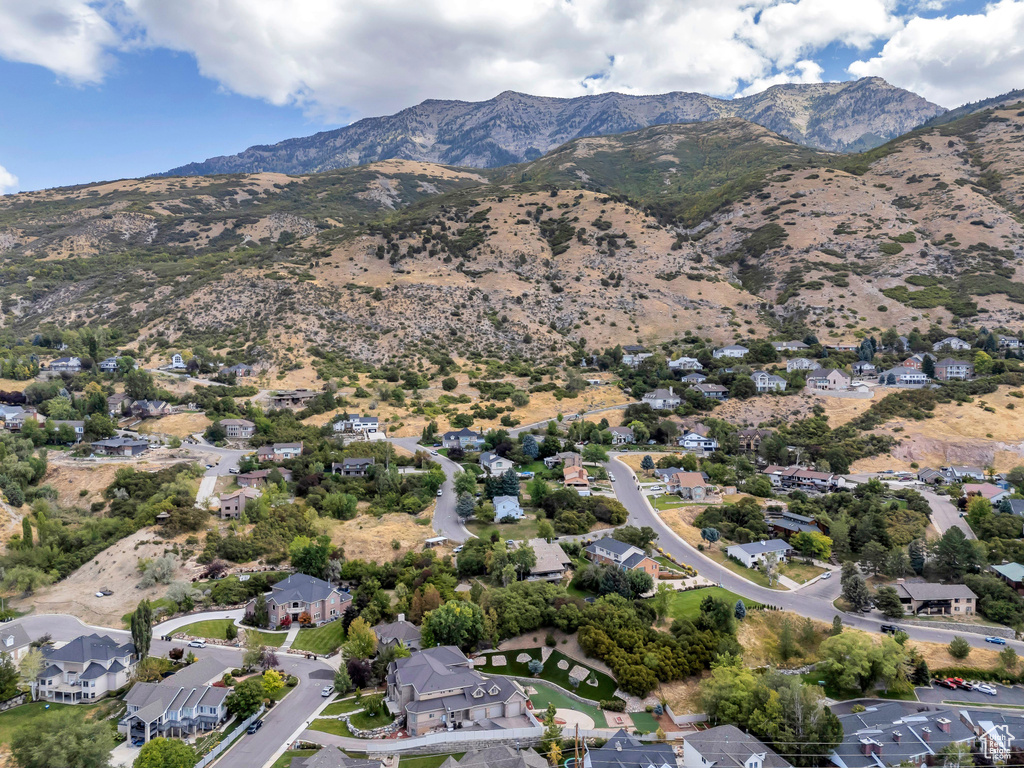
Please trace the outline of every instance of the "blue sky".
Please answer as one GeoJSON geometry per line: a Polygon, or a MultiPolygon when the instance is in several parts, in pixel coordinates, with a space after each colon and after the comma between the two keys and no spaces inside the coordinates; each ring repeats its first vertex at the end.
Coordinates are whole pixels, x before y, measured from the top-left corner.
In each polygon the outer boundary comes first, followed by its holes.
{"type": "Polygon", "coordinates": [[[0,193],[143,175],[251,146],[338,127],[360,117],[390,113],[428,98],[486,99],[506,89],[561,97],[611,90],[639,93],[691,90],[727,97],[755,92],[778,82],[814,82],[877,75],[948,107],[1024,86],[1024,0],[738,0],[518,0],[514,3],[457,0],[220,0],[215,6],[203,0],[0,0],[0,193]]]}

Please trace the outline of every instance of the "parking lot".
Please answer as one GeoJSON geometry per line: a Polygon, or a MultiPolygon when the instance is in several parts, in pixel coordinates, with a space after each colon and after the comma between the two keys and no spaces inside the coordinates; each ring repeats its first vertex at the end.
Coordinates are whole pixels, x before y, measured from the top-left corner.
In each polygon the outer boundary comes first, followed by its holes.
{"type": "Polygon", "coordinates": [[[976,691],[969,691],[961,689],[951,690],[937,686],[916,688],[916,692],[920,702],[939,703],[946,701],[968,702],[975,704],[1024,706],[1024,688],[1017,686],[1010,687],[994,684],[998,692],[997,696],[992,696],[976,691]]]}

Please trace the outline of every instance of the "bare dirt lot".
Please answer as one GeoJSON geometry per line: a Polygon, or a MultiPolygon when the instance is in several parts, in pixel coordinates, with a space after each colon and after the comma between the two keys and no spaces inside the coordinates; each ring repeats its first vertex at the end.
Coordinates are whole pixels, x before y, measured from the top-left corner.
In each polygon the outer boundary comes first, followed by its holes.
{"type": "Polygon", "coordinates": [[[175,436],[181,438],[185,438],[196,432],[203,432],[211,423],[204,413],[196,412],[186,412],[144,421],[138,427],[138,432],[146,434],[159,434],[175,436]]]}
{"type": "MultiPolygon", "coordinates": [[[[410,551],[421,551],[427,538],[434,536],[432,526],[417,524],[416,519],[430,519],[431,509],[416,517],[401,513],[386,514],[379,519],[365,514],[348,521],[323,521],[333,543],[344,546],[345,559],[358,559],[384,562],[396,560],[410,551]],[[400,544],[396,550],[393,545],[394,540],[400,544]]],[[[451,547],[440,547],[436,550],[439,557],[451,553],[451,547]]]]}

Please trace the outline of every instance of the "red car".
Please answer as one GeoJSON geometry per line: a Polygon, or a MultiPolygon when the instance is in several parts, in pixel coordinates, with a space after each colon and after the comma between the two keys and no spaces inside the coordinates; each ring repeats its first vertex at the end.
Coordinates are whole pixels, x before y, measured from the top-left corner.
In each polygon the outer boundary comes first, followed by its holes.
{"type": "Polygon", "coordinates": [[[949,689],[956,689],[957,687],[956,685],[948,680],[944,679],[945,680],[937,680],[935,685],[949,689]]]}

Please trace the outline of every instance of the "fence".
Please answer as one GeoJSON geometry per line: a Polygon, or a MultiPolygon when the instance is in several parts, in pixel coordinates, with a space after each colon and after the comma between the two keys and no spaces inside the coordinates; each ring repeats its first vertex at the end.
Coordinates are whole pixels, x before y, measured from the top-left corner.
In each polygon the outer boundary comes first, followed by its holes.
{"type": "Polygon", "coordinates": [[[261,705],[260,709],[227,734],[225,738],[195,764],[194,768],[205,768],[230,747],[231,744],[244,733],[251,723],[260,717],[264,711],[264,707],[261,705]]]}

